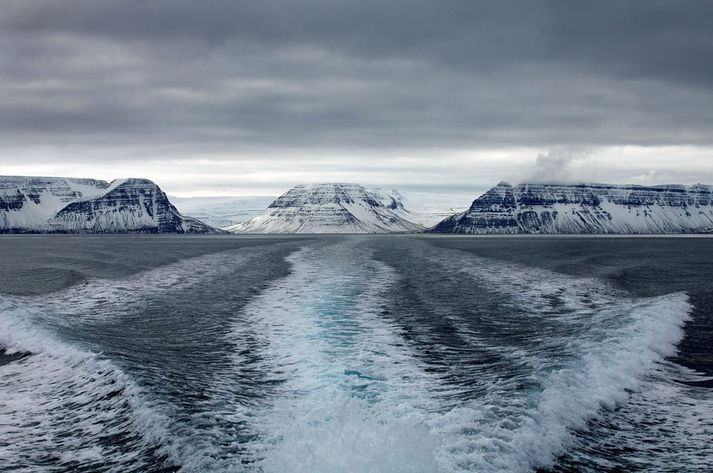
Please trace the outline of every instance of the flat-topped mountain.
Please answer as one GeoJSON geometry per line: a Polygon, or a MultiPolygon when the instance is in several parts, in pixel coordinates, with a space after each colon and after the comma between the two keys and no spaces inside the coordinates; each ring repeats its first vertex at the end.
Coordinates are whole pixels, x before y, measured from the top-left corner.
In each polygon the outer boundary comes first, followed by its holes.
{"type": "Polygon", "coordinates": [[[210,233],[216,230],[195,219],[182,216],[155,183],[146,179],[121,179],[110,182],[88,179],[41,177],[0,176],[0,233],[47,232],[120,233],[126,232],[149,233],[210,233]]]}
{"type": "Polygon", "coordinates": [[[502,182],[474,201],[469,209],[445,219],[428,231],[439,233],[489,234],[518,234],[535,233],[558,234],[657,234],[680,233],[713,233],[713,186],[699,184],[691,186],[675,185],[653,186],[591,184],[520,184],[515,186],[502,182]]]}
{"type": "Polygon", "coordinates": [[[421,231],[423,227],[408,220],[409,212],[404,209],[400,194],[396,191],[384,192],[377,189],[367,189],[358,184],[324,183],[325,184],[299,185],[291,189],[271,203],[262,214],[246,222],[225,229],[237,233],[373,233],[416,232],[421,231]]]}

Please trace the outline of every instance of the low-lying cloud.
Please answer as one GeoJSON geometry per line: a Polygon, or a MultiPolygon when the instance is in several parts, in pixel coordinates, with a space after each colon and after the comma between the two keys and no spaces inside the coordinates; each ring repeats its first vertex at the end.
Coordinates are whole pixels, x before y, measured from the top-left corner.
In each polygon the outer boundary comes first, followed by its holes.
{"type": "Polygon", "coordinates": [[[581,164],[591,163],[591,151],[579,148],[554,148],[545,153],[538,154],[535,159],[533,167],[521,178],[521,182],[529,182],[546,183],[550,182],[559,183],[586,182],[588,179],[583,173],[581,164]]]}

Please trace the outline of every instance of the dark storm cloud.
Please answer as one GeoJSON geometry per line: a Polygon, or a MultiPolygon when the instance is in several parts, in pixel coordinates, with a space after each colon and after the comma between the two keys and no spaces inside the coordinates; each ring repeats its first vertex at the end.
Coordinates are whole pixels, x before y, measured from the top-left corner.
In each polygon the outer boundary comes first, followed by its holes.
{"type": "Polygon", "coordinates": [[[128,145],[213,151],[304,149],[372,150],[496,146],[712,144],[713,138],[713,2],[603,2],[349,1],[185,1],[24,0],[4,2],[0,8],[0,145],[19,147],[36,143],[114,147],[128,145]]]}

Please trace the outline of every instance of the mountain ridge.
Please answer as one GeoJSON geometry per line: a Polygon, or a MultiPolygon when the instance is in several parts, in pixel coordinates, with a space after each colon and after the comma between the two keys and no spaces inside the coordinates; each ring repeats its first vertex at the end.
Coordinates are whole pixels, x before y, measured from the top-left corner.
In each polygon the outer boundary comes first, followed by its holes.
{"type": "Polygon", "coordinates": [[[110,183],[102,180],[56,177],[16,176],[0,176],[0,233],[213,233],[217,230],[193,218],[182,216],[170,202],[164,192],[151,180],[140,178],[116,179],[110,183]]]}
{"type": "Polygon", "coordinates": [[[598,184],[522,183],[514,186],[506,182],[500,182],[481,196],[475,199],[468,210],[448,217],[426,231],[435,233],[490,234],[526,234],[531,233],[560,234],[648,234],[713,233],[713,186],[698,184],[688,186],[677,184],[651,186],[635,185],[598,184]]]}

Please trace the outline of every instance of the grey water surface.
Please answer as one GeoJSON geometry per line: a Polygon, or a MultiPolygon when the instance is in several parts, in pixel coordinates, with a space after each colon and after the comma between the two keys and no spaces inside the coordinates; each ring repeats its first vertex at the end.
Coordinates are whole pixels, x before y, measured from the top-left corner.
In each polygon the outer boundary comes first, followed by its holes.
{"type": "Polygon", "coordinates": [[[713,453],[713,238],[683,238],[343,236],[31,236],[0,237],[0,471],[94,472],[237,471],[294,472],[627,471],[711,471],[713,453]]]}

